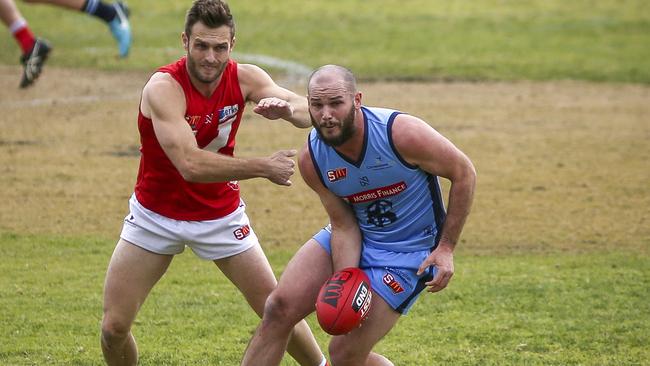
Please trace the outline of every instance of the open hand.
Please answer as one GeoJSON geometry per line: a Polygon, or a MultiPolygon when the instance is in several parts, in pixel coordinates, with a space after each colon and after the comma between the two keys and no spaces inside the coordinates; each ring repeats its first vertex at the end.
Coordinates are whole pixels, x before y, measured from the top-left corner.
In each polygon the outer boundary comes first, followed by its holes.
{"type": "Polygon", "coordinates": [[[293,108],[290,103],[282,99],[274,97],[262,98],[254,108],[253,111],[265,117],[265,118],[273,120],[281,118],[285,119],[290,118],[293,114],[293,108]]]}

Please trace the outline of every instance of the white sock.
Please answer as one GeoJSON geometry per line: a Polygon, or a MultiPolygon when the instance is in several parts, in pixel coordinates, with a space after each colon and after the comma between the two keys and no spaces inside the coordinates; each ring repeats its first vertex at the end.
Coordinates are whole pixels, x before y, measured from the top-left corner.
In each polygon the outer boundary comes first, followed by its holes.
{"type": "Polygon", "coordinates": [[[26,20],[22,18],[20,18],[12,23],[9,27],[10,32],[13,34],[25,27],[27,24],[26,20]]]}
{"type": "Polygon", "coordinates": [[[321,366],[325,366],[327,362],[325,357],[323,354],[323,358],[320,364],[318,365],[321,366]]]}

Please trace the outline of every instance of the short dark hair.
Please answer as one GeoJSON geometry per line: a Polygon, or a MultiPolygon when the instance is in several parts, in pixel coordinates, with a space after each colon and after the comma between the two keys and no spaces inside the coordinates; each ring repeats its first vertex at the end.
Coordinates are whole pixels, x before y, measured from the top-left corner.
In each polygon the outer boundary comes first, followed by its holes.
{"type": "Polygon", "coordinates": [[[235,34],[235,22],[227,3],[221,0],[196,0],[188,11],[186,16],[185,27],[185,35],[190,36],[193,25],[200,22],[210,28],[217,28],[225,25],[229,27],[231,32],[231,40],[235,34]]]}

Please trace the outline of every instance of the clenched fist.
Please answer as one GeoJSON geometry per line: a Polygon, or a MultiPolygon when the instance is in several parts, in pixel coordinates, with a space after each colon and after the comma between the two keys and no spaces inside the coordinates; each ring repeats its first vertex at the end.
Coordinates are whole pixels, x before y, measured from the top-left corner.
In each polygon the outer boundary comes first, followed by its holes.
{"type": "Polygon", "coordinates": [[[296,150],[282,150],[275,153],[268,158],[268,162],[267,179],[276,184],[281,185],[290,186],[292,183],[289,178],[295,173],[295,162],[291,158],[296,155],[296,150]]]}

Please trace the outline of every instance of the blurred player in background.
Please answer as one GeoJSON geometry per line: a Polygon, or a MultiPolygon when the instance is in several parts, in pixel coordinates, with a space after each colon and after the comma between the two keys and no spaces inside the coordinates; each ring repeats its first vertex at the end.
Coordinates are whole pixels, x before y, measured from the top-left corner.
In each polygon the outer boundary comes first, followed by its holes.
{"type": "MultiPolygon", "coordinates": [[[[475,170],[470,160],[448,140],[419,118],[390,109],[361,106],[361,93],[357,91],[355,78],[349,70],[335,65],[325,65],[313,73],[308,84],[308,101],[313,127],[306,145],[299,154],[299,167],[304,180],[318,195],[329,217],[331,225],[319,232],[298,251],[288,264],[277,287],[267,300],[262,321],[250,343],[242,364],[272,366],[280,363],[286,341],[293,325],[314,311],[319,289],[332,273],[347,267],[360,267],[369,277],[373,293],[368,317],[361,326],[346,334],[333,337],[329,347],[329,355],[334,366],[360,365],[386,366],[393,365],[388,359],[372,351],[375,344],[393,328],[401,315],[406,313],[424,288],[433,293],[444,289],[453,275],[453,253],[471,206],[475,182],[475,170]],[[438,176],[451,180],[447,212],[445,212],[438,176]]],[[[433,325],[423,324],[428,329],[433,325]]]]}
{"type": "MultiPolygon", "coordinates": [[[[277,85],[265,71],[255,65],[235,63],[230,57],[235,41],[235,24],[227,4],[219,0],[199,0],[194,2],[187,14],[182,40],[186,55],[176,62],[159,68],[150,78],[143,89],[138,118],[141,146],[140,167],[134,193],[130,200],[130,212],[125,218],[121,234],[108,267],[104,290],[104,313],[101,332],[101,344],[105,360],[110,365],[135,365],[138,360],[138,351],[131,328],[138,312],[152,288],[164,274],[176,254],[180,254],[188,245],[199,258],[212,261],[239,290],[256,313],[261,316],[267,296],[277,285],[276,278],[245,213],[245,205],[239,194],[239,180],[261,177],[279,185],[291,185],[290,177],[294,172],[293,150],[283,150],[266,157],[248,158],[234,158],[235,137],[247,102],[256,103],[255,112],[269,119],[281,118],[300,128],[310,127],[306,99],[277,85]]],[[[302,366],[325,366],[326,361],[306,322],[302,321],[292,328],[288,351],[302,366]]],[[[213,308],[214,316],[229,316],[221,309],[213,308]]]]}
{"type": "MultiPolygon", "coordinates": [[[[22,54],[20,61],[24,68],[20,84],[21,89],[31,85],[39,76],[52,48],[47,40],[35,36],[30,29],[26,20],[21,14],[13,0],[0,0],[0,19],[8,28],[21,48],[22,54]]],[[[108,4],[101,0],[23,0],[28,3],[38,3],[49,4],[86,13],[104,21],[108,26],[118,45],[119,56],[124,57],[128,55],[131,45],[131,30],[128,18],[129,12],[127,7],[121,0],[108,4]]]]}

